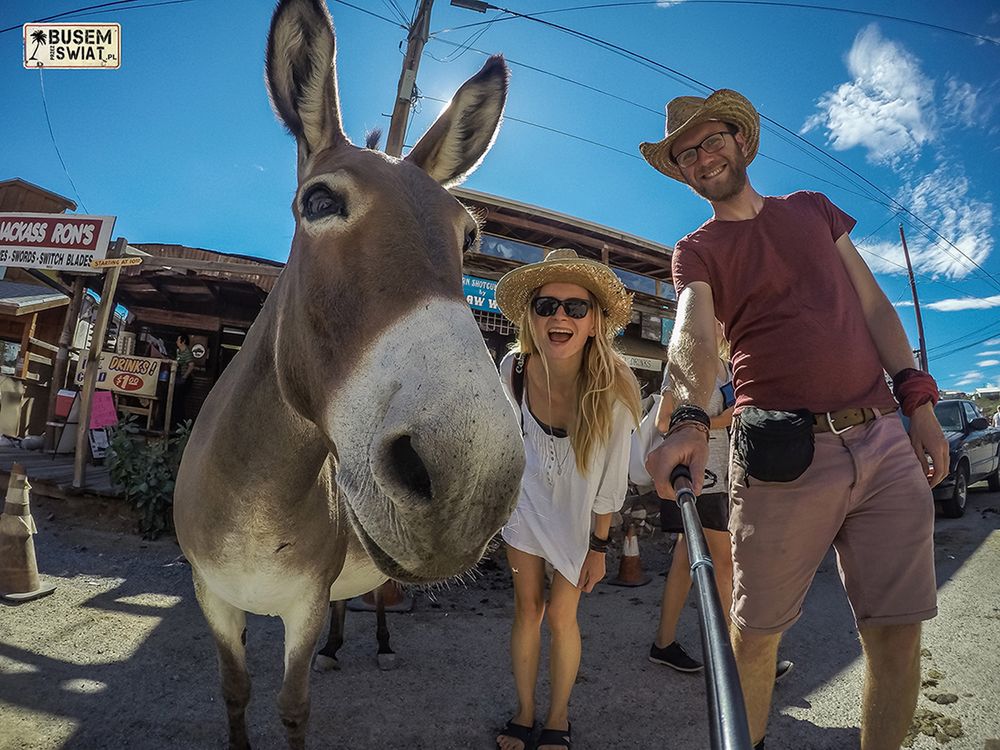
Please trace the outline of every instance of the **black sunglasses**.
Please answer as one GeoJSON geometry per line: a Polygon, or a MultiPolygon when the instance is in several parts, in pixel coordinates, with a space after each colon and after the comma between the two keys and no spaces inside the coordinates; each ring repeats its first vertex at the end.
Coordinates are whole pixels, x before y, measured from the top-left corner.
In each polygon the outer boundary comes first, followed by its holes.
{"type": "Polygon", "coordinates": [[[541,317],[549,317],[554,315],[561,305],[567,316],[574,319],[583,319],[591,309],[591,302],[585,299],[573,298],[562,300],[552,297],[545,296],[535,298],[532,303],[535,314],[541,317]]]}

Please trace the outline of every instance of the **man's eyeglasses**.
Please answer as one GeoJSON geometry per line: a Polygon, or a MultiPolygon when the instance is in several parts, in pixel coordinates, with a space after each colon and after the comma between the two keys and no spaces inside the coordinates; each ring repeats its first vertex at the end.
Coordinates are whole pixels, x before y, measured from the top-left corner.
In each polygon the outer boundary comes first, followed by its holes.
{"type": "Polygon", "coordinates": [[[573,298],[562,300],[552,297],[545,296],[535,298],[532,304],[535,314],[541,317],[549,317],[554,315],[561,305],[567,316],[574,319],[582,319],[587,315],[591,307],[591,302],[585,299],[573,298]]]}
{"type": "Polygon", "coordinates": [[[706,153],[714,153],[720,151],[725,145],[725,135],[735,136],[735,132],[732,129],[711,134],[694,147],[686,149],[675,156],[671,155],[671,158],[678,167],[685,168],[692,166],[698,159],[698,149],[702,150],[706,153]]]}

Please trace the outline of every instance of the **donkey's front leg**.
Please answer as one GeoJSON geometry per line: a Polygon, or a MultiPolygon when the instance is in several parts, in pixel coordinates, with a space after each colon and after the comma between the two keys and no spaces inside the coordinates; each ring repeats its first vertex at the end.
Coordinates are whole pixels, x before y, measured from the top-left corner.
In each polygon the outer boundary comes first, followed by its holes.
{"type": "Polygon", "coordinates": [[[309,712],[309,687],[310,665],[315,647],[323,626],[329,599],[329,584],[315,588],[309,595],[301,597],[293,608],[281,614],[284,625],[285,671],[278,702],[280,715],[287,732],[289,747],[293,750],[300,750],[305,747],[306,728],[309,712]]]}
{"type": "Polygon", "coordinates": [[[233,606],[211,591],[195,570],[193,579],[196,596],[217,645],[223,694],[229,722],[229,750],[249,750],[245,713],[250,697],[250,680],[246,665],[245,650],[246,635],[245,624],[245,612],[233,606]]]}

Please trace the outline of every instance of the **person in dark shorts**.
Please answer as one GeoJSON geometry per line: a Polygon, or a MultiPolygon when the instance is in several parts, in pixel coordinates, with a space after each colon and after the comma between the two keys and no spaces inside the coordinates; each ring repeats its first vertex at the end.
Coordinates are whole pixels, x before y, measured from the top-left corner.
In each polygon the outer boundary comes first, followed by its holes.
{"type": "MultiPolygon", "coordinates": [[[[728,621],[732,600],[733,574],[730,536],[728,531],[729,509],[728,489],[729,431],[733,413],[731,377],[728,365],[728,347],[722,335],[721,325],[717,325],[717,341],[720,349],[715,388],[707,410],[711,417],[709,470],[715,478],[711,487],[698,497],[696,505],[713,562],[722,608],[728,621]]],[[[666,579],[662,596],[658,629],[648,657],[651,662],[665,665],[681,672],[699,672],[704,666],[689,655],[676,639],[676,627],[692,584],[689,560],[680,511],[676,503],[670,500],[660,500],[660,523],[664,532],[680,534],[675,544],[670,569],[666,579]]],[[[657,415],[657,429],[664,434],[668,429],[670,416],[675,407],[669,376],[665,370],[662,388],[662,398],[657,415]]]]}

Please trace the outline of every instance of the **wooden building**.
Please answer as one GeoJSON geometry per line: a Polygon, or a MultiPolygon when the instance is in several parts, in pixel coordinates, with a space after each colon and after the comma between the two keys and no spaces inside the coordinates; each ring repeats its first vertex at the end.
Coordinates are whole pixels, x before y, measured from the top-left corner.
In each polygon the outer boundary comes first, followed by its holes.
{"type": "MultiPolygon", "coordinates": [[[[0,282],[0,432],[5,435],[41,434],[44,430],[53,360],[70,298],[67,289],[50,273],[12,267],[3,269],[0,282]]],[[[60,213],[77,208],[74,201],[23,180],[17,178],[0,181],[0,212],[60,213]]]]}

